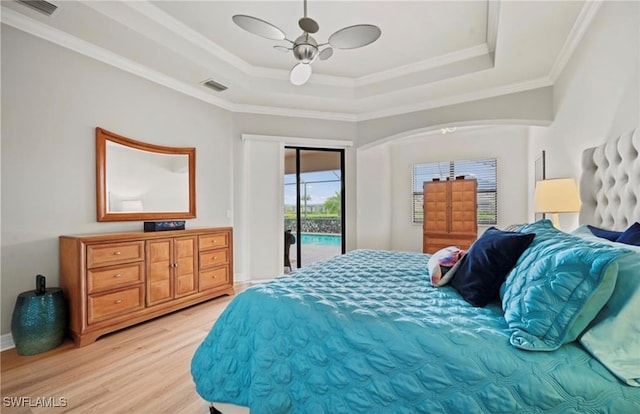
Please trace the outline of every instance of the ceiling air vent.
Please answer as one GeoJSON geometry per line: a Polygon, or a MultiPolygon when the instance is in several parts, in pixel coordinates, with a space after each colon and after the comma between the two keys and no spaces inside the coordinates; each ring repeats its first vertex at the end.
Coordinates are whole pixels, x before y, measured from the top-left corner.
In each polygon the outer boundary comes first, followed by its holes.
{"type": "Polygon", "coordinates": [[[229,88],[221,84],[210,79],[203,82],[203,85],[218,92],[221,92],[229,88]]]}
{"type": "Polygon", "coordinates": [[[30,7],[46,15],[50,16],[57,10],[58,6],[43,0],[17,0],[18,2],[30,7]]]}

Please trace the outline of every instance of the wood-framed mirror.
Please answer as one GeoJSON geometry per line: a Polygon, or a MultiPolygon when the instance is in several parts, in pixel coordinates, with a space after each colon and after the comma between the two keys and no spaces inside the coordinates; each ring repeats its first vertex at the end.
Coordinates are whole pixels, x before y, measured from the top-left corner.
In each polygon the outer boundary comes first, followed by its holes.
{"type": "Polygon", "coordinates": [[[96,132],[96,178],[97,200],[97,221],[167,220],[191,218],[196,218],[196,181],[195,172],[196,152],[194,147],[167,147],[137,141],[97,127],[96,132]]]}

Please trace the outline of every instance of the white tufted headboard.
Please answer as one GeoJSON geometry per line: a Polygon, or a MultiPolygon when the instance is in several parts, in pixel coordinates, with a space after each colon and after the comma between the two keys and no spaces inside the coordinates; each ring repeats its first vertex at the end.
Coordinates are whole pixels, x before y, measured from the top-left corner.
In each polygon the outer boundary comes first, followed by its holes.
{"type": "Polygon", "coordinates": [[[584,150],[582,156],[582,173],[580,181],[580,193],[582,204],[579,219],[581,224],[590,224],[595,226],[612,230],[624,230],[630,225],[640,220],[640,127],[632,131],[610,140],[598,146],[584,150]]]}

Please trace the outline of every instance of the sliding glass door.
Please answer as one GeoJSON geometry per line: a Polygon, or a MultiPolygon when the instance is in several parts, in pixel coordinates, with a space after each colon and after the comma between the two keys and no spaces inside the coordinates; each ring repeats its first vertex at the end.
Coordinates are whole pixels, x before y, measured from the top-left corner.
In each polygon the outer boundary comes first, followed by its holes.
{"type": "Polygon", "coordinates": [[[285,272],[291,271],[345,252],[344,229],[345,225],[344,212],[344,150],[291,147],[286,147],[285,154],[284,204],[285,208],[284,226],[285,230],[285,272]]]}

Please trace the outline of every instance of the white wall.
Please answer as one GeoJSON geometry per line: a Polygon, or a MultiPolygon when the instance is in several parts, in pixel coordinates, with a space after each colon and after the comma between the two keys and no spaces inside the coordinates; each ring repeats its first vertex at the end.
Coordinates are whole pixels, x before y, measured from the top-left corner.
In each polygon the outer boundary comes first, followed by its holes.
{"type": "Polygon", "coordinates": [[[387,250],[391,249],[391,211],[392,207],[391,190],[391,162],[389,144],[383,144],[364,149],[357,149],[357,171],[358,179],[357,196],[357,221],[358,233],[357,242],[358,248],[380,249],[387,250]]]}
{"type": "Polygon", "coordinates": [[[142,230],[142,222],[97,223],[96,218],[95,173],[95,127],[99,126],[124,136],[160,145],[197,147],[197,219],[187,221],[187,227],[226,226],[232,224],[226,213],[233,208],[232,173],[233,148],[231,116],[228,112],[65,49],[2,24],[2,193],[1,334],[9,333],[11,315],[17,294],[34,288],[36,274],[45,274],[49,286],[58,286],[58,235],[142,230]]]}
{"type": "MultiPolygon", "coordinates": [[[[547,178],[570,177],[578,179],[581,171],[581,153],[583,149],[597,145],[612,137],[640,126],[640,2],[607,2],[602,4],[591,26],[554,86],[554,105],[555,119],[549,128],[531,128],[529,159],[530,166],[539,151],[546,150],[547,178]]],[[[571,230],[578,225],[578,214],[560,214],[560,226],[566,230],[571,230]]],[[[529,216],[533,217],[533,202],[529,206],[529,216]]]]}
{"type": "Polygon", "coordinates": [[[283,175],[284,167],[284,146],[274,142],[244,141],[244,154],[247,161],[245,172],[247,176],[246,185],[246,192],[243,196],[244,203],[247,207],[246,211],[247,233],[243,233],[246,244],[236,243],[236,247],[244,252],[240,257],[246,257],[246,273],[253,279],[270,279],[282,273],[284,252],[283,247],[284,219],[284,212],[281,208],[284,195],[284,179],[283,175]]]}
{"type": "MultiPolygon", "coordinates": [[[[464,128],[448,134],[433,133],[399,141],[390,145],[391,190],[390,194],[391,214],[390,236],[392,250],[422,251],[422,224],[412,224],[412,181],[413,165],[418,163],[489,158],[497,158],[498,192],[498,227],[510,224],[525,222],[528,200],[527,171],[528,165],[522,161],[527,159],[527,126],[497,126],[493,127],[464,128]]],[[[479,233],[483,232],[488,226],[479,227],[479,233]]]]}

